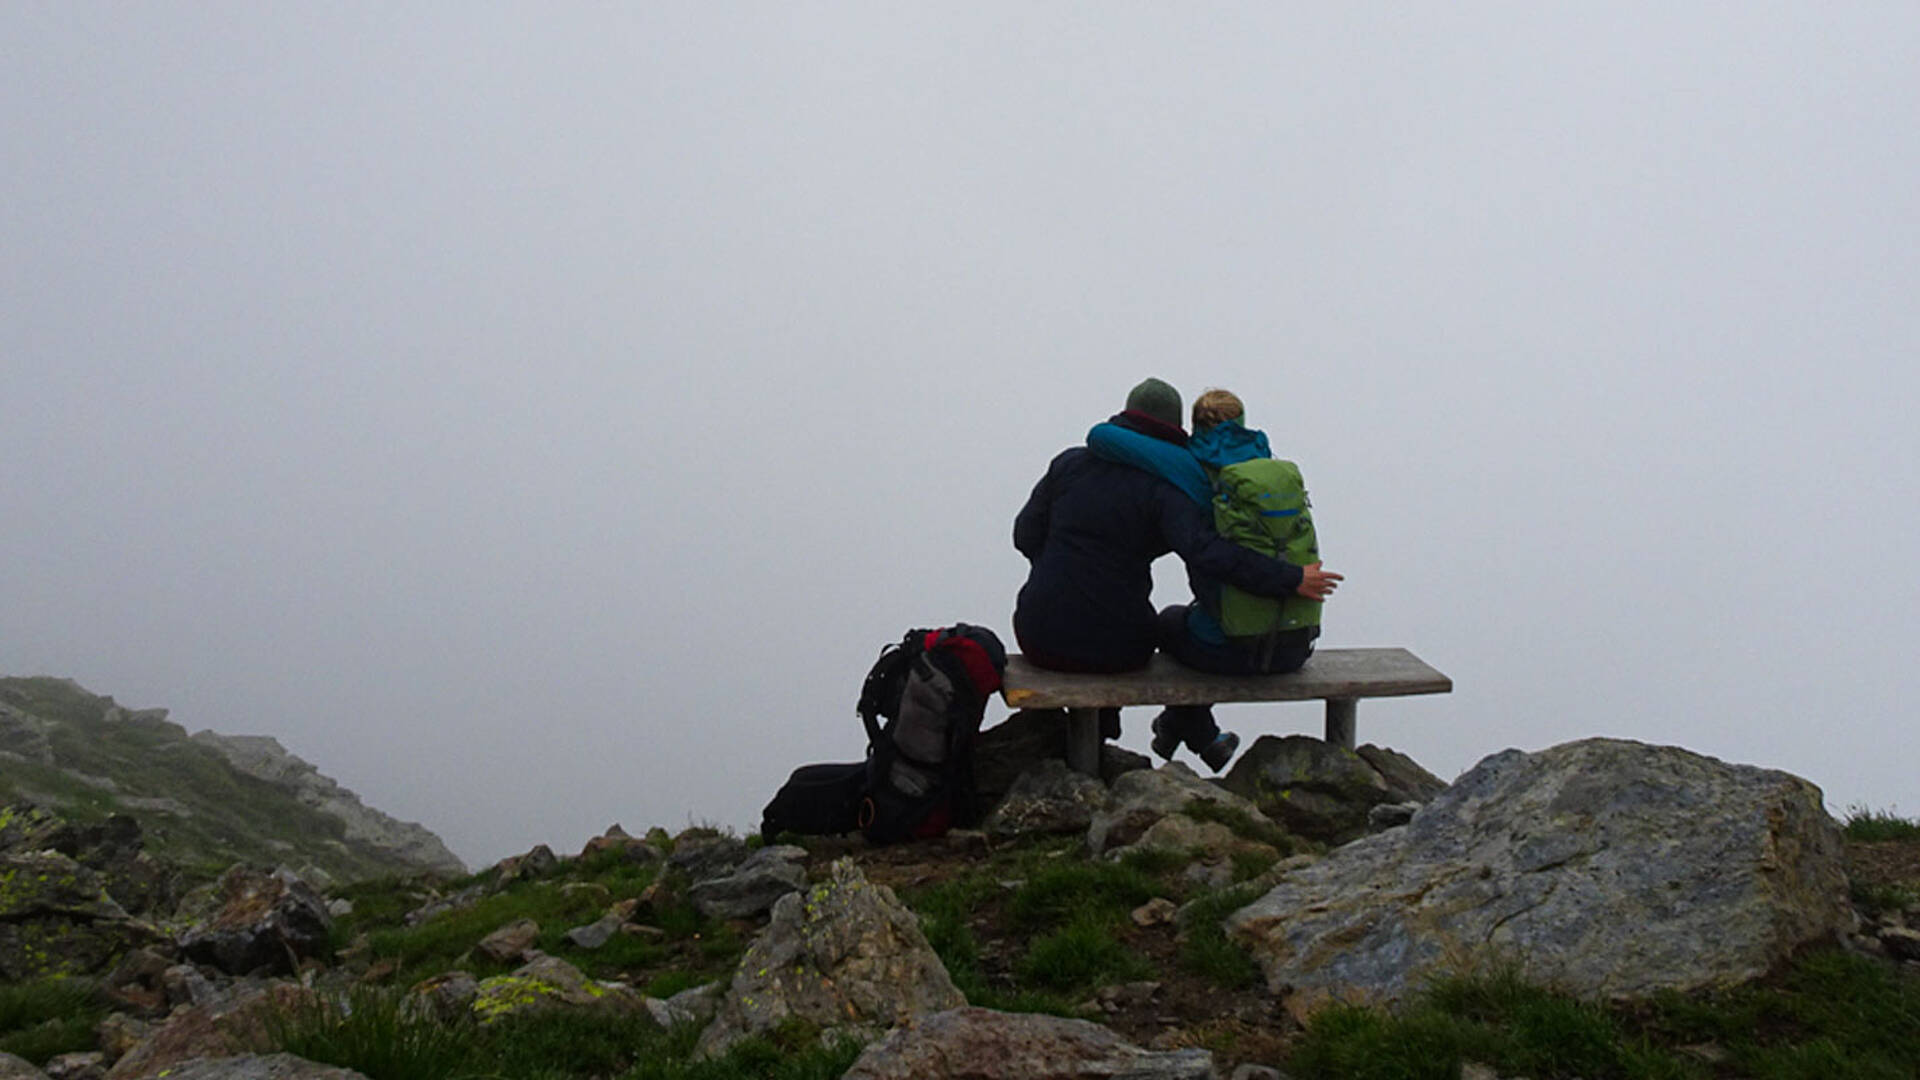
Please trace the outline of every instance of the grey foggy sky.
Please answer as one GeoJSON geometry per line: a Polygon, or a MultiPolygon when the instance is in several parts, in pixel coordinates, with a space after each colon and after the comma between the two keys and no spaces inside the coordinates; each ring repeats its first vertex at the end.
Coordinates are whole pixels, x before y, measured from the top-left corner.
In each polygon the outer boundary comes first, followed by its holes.
{"type": "MultiPolygon", "coordinates": [[[[350,5],[0,4],[0,672],[67,674],[132,706],[166,705],[187,728],[272,735],[384,811],[426,823],[475,864],[545,841],[570,850],[612,822],[749,826],[792,766],[860,756],[853,701],[874,652],[909,626],[982,621],[1006,635],[1023,567],[1009,522],[1047,462],[1151,373],[1183,390],[1230,386],[1310,482],[1327,561],[1350,578],[1327,612],[1325,646],[1406,645],[1455,678],[1454,695],[1365,705],[1359,731],[1449,777],[1491,752],[1607,733],[1799,772],[1847,804],[1920,811],[1913,761],[1916,345],[1920,345],[1920,10],[1904,4],[1286,5],[350,5]]],[[[1320,730],[1315,705],[1223,709],[1243,735],[1320,730]]],[[[1166,560],[1157,600],[1183,599],[1182,574],[1166,560]]],[[[1147,710],[1129,710],[1126,744],[1144,750],[1147,710]]]]}

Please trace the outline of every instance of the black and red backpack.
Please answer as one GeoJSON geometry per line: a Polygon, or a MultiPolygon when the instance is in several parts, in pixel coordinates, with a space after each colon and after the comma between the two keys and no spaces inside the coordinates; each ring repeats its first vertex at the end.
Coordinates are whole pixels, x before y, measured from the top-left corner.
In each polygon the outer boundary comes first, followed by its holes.
{"type": "Polygon", "coordinates": [[[1007,655],[993,631],[961,622],[945,629],[914,629],[883,650],[864,681],[856,709],[868,736],[867,760],[847,765],[812,765],[798,769],[763,811],[762,834],[770,838],[780,832],[835,833],[859,829],[875,845],[942,835],[951,827],[973,825],[975,798],[972,751],[988,698],[1000,688],[1007,655]]]}

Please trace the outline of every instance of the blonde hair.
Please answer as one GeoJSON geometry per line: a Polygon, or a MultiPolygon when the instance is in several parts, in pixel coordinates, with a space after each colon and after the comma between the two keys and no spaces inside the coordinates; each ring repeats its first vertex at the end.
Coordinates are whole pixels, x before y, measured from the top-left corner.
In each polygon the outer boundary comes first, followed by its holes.
{"type": "Polygon", "coordinates": [[[1207,389],[1194,401],[1191,414],[1193,430],[1198,431],[1215,425],[1226,420],[1244,418],[1244,406],[1240,398],[1230,391],[1223,389],[1207,389]]]}

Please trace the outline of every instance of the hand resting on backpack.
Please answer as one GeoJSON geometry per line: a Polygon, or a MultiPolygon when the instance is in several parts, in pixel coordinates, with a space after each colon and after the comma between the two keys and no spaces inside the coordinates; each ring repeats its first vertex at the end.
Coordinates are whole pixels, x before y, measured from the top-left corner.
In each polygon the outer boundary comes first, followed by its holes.
{"type": "Polygon", "coordinates": [[[1335,572],[1323,570],[1320,561],[1304,566],[1302,581],[1296,589],[1297,594],[1308,599],[1323,602],[1338,588],[1338,582],[1344,580],[1344,576],[1335,572]]]}

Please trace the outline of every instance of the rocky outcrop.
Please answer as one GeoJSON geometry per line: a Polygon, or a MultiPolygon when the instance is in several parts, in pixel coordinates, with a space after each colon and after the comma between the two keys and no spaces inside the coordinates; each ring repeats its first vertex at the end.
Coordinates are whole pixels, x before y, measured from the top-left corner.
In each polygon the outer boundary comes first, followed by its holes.
{"type": "Polygon", "coordinates": [[[275,739],[264,736],[227,736],[203,729],[192,736],[193,741],[219,751],[238,771],[273,784],[287,791],[301,803],[334,817],[344,825],[346,840],[369,847],[422,871],[456,876],[466,873],[464,865],[435,834],[416,823],[399,821],[362,803],[358,796],[281,746],[275,739]]]}
{"type": "Polygon", "coordinates": [[[791,1018],[809,1022],[827,1035],[843,1034],[867,1041],[895,1025],[966,1003],[921,931],[916,917],[886,886],[871,884],[849,859],[833,863],[828,880],[804,894],[788,893],[774,905],[771,921],[740,962],[716,1018],[701,1035],[697,1050],[702,1057],[720,1053],[744,1036],[767,1033],[791,1018]]]}
{"type": "Polygon", "coordinates": [[[330,946],[329,936],[332,923],[324,898],[291,873],[236,865],[223,874],[213,891],[214,908],[211,915],[193,925],[180,939],[181,950],[190,958],[234,975],[259,971],[292,974],[302,959],[327,956],[330,946]]]}
{"type": "MultiPolygon", "coordinates": [[[[1237,760],[1221,782],[1229,790],[1255,803],[1266,815],[1298,835],[1326,843],[1343,843],[1370,831],[1370,812],[1374,806],[1425,802],[1436,796],[1446,785],[1403,754],[1369,744],[1352,751],[1308,736],[1261,736],[1237,760]]],[[[1403,818],[1383,819],[1382,828],[1403,818]]]]}
{"type": "MultiPolygon", "coordinates": [[[[192,738],[161,709],[129,709],[64,679],[0,677],[0,788],[95,829],[106,815],[120,815],[144,829],[149,855],[194,868],[248,862],[290,866],[323,886],[323,874],[343,883],[396,874],[462,874],[464,869],[439,840],[421,826],[398,822],[361,804],[358,797],[265,737],[226,737],[206,731],[192,738]]],[[[109,891],[132,910],[117,881],[110,879],[109,891]]]]}
{"type": "Polygon", "coordinates": [[[1476,964],[1515,964],[1523,977],[1583,996],[1630,996],[1735,983],[1764,974],[1802,944],[1842,934],[1851,924],[1840,836],[1814,785],[1783,772],[1727,764],[1686,750],[1596,738],[1533,753],[1507,751],[1484,760],[1401,827],[1353,842],[1286,876],[1268,894],[1229,918],[1229,930],[1255,952],[1271,987],[1300,1012],[1330,998],[1396,1001],[1430,975],[1476,964]]]}
{"type": "Polygon", "coordinates": [[[867,1048],[844,1075],[842,1080],[1075,1080],[1100,1077],[1133,1080],[1219,1080],[1209,1051],[1197,1049],[1151,1051],[1129,1044],[1111,1030],[1089,1022],[1036,1014],[1009,1014],[981,1008],[967,1007],[939,1013],[914,1026],[900,1027],[867,1048]]]}

